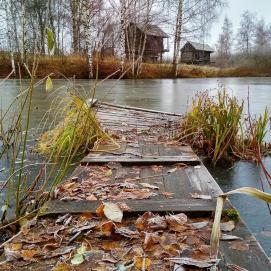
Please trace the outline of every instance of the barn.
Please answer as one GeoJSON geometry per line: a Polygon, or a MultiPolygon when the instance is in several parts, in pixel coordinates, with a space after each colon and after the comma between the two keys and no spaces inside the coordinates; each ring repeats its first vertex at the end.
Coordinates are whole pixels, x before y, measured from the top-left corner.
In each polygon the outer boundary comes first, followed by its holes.
{"type": "Polygon", "coordinates": [[[155,62],[159,60],[161,61],[164,53],[169,51],[169,37],[161,28],[156,25],[150,24],[138,24],[130,22],[126,30],[126,41],[125,46],[126,54],[127,58],[135,57],[136,59],[141,55],[143,50],[143,61],[151,61],[155,62]],[[167,41],[165,46],[164,39],[168,40],[167,41]]]}
{"type": "Polygon", "coordinates": [[[207,65],[211,63],[211,55],[214,51],[208,44],[204,44],[195,42],[187,41],[185,45],[182,47],[181,52],[181,61],[182,63],[191,64],[203,65],[207,65]]]}

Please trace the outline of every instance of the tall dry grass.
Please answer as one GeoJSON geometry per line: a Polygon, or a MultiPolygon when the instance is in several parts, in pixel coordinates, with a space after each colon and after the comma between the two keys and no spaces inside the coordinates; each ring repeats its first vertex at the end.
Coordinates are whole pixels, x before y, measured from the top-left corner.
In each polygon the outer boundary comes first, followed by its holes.
{"type": "MultiPolygon", "coordinates": [[[[238,62],[232,67],[218,68],[220,67],[191,65],[181,64],[178,70],[177,78],[197,78],[220,77],[238,77],[261,76],[271,76],[271,64],[263,58],[261,62],[255,60],[248,63],[243,61],[238,62]]],[[[74,77],[78,79],[88,79],[88,69],[87,60],[85,55],[65,55],[60,56],[40,56],[39,61],[39,66],[37,72],[37,78],[45,78],[48,74],[53,73],[53,78],[74,77]]],[[[168,63],[143,63],[138,78],[145,79],[153,79],[174,78],[174,74],[172,64],[168,63]]],[[[118,78],[122,75],[118,71],[120,67],[118,59],[111,57],[94,57],[94,68],[95,78],[98,71],[98,78],[105,78],[113,74],[115,75],[111,78],[118,78]]],[[[9,54],[3,52],[0,56],[0,78],[6,77],[12,68],[9,54]]],[[[20,57],[15,55],[16,68],[21,65],[21,76],[28,79],[29,75],[25,70],[23,66],[20,62],[20,57]]],[[[124,69],[128,71],[123,76],[124,79],[130,79],[134,78],[131,69],[132,64],[127,62],[124,69]]],[[[33,57],[29,56],[28,59],[28,66],[32,68],[33,62],[33,57]]],[[[18,78],[19,75],[17,71],[17,75],[13,76],[18,78]]]]}

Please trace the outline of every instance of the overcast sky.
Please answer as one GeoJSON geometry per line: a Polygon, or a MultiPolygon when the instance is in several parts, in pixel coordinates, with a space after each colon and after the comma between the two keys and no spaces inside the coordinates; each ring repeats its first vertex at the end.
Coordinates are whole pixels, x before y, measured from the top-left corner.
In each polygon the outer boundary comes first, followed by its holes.
{"type": "Polygon", "coordinates": [[[228,0],[228,5],[224,9],[218,21],[213,24],[212,30],[210,34],[210,37],[207,38],[209,43],[210,43],[213,47],[216,42],[221,31],[221,29],[225,15],[226,17],[227,15],[232,22],[233,24],[234,33],[237,33],[236,32],[239,27],[240,17],[242,13],[246,10],[248,10],[257,14],[258,19],[263,18],[264,18],[267,23],[271,25],[271,0],[228,0]]]}

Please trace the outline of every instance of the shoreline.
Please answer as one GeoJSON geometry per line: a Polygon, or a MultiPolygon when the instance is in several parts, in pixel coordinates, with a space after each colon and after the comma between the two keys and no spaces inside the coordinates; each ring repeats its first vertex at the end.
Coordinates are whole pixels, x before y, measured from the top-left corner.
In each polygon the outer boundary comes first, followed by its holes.
{"type": "MultiPolygon", "coordinates": [[[[238,78],[243,77],[271,77],[271,71],[268,67],[238,66],[234,67],[220,68],[212,66],[204,66],[181,64],[179,67],[178,74],[176,78],[173,74],[172,64],[168,63],[142,63],[140,76],[137,77],[132,75],[130,63],[125,63],[125,70],[126,72],[122,79],[168,79],[191,78],[225,78],[234,77],[238,78]]],[[[65,77],[73,77],[76,79],[88,79],[88,70],[86,57],[82,55],[71,55],[67,56],[55,56],[51,57],[45,56],[41,56],[39,60],[39,68],[37,72],[37,78],[43,78],[51,74],[53,79],[61,79],[65,77]]],[[[94,61],[94,78],[96,78],[96,71],[98,66],[98,79],[103,79],[109,77],[112,79],[119,79],[121,75],[120,71],[116,73],[119,69],[119,62],[113,58],[108,58],[104,59],[100,59],[98,63],[96,58],[94,61]]],[[[3,79],[7,77],[12,70],[12,67],[9,55],[0,55],[0,78],[3,79]]],[[[23,65],[19,63],[19,58],[15,56],[16,75],[11,75],[8,79],[19,79],[20,77],[25,80],[29,78],[28,74],[23,65]]],[[[28,61],[29,68],[31,68],[32,64],[31,56],[28,61]]]]}

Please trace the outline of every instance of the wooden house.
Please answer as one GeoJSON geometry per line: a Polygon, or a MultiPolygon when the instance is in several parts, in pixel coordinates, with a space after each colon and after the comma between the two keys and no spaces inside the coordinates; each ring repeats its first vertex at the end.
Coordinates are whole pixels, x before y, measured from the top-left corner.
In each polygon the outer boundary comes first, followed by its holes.
{"type": "Polygon", "coordinates": [[[169,52],[169,44],[168,40],[169,36],[160,28],[156,25],[148,24],[143,24],[129,23],[129,24],[126,30],[126,41],[125,46],[126,54],[127,58],[131,58],[134,54],[135,60],[139,57],[143,50],[143,61],[155,61],[162,60],[163,53],[169,52]],[[164,43],[164,39],[167,39],[166,47],[164,43]]]}
{"type": "Polygon", "coordinates": [[[204,44],[195,42],[191,42],[189,41],[182,47],[181,52],[181,62],[183,63],[190,64],[207,65],[211,63],[211,55],[214,51],[208,44],[204,44]]]}

